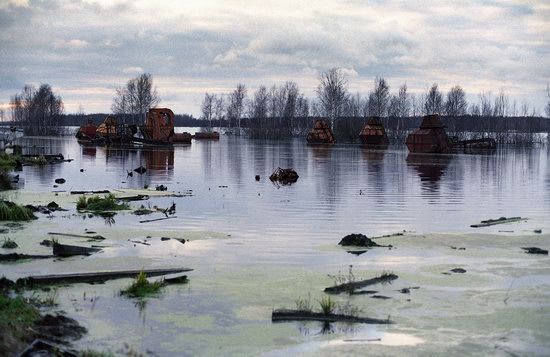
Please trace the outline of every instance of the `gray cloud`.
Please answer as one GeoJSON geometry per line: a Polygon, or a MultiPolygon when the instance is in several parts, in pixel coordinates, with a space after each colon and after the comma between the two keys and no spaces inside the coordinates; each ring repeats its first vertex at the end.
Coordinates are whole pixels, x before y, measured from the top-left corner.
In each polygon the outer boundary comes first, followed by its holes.
{"type": "Polygon", "coordinates": [[[236,83],[243,82],[252,87],[262,84],[269,85],[293,79],[312,97],[319,73],[333,66],[343,67],[350,75],[350,87],[365,94],[371,89],[373,78],[378,75],[386,77],[394,89],[405,80],[413,91],[423,91],[427,85],[437,81],[443,90],[460,83],[471,96],[483,90],[497,92],[501,86],[520,101],[527,101],[541,109],[545,103],[544,89],[550,78],[550,43],[550,5],[543,2],[499,1],[460,1],[445,4],[435,1],[352,1],[342,2],[321,0],[313,4],[286,4],[273,1],[262,2],[218,1],[199,3],[168,2],[153,5],[145,1],[120,1],[112,5],[107,1],[30,1],[27,5],[0,4],[0,101],[4,103],[26,83],[50,83],[64,99],[68,111],[76,110],[81,103],[86,111],[109,111],[114,89],[142,70],[153,74],[164,104],[177,111],[198,114],[200,102],[205,91],[221,92],[230,90],[236,83]]]}

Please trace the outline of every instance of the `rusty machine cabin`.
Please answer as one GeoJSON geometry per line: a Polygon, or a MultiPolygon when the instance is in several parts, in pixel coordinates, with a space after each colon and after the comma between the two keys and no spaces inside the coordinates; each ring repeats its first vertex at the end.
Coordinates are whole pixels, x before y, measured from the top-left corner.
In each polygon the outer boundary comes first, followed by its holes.
{"type": "Polygon", "coordinates": [[[144,125],[139,127],[145,143],[156,144],[187,143],[191,143],[191,135],[188,133],[174,133],[174,114],[169,108],[150,108],[147,114],[146,120],[144,125]]]}
{"type": "Polygon", "coordinates": [[[406,145],[410,152],[415,153],[447,153],[451,151],[452,147],[451,141],[447,135],[445,130],[445,126],[442,122],[439,115],[428,115],[423,118],[421,125],[411,133],[408,136],[406,140],[406,145]]]}
{"type": "Polygon", "coordinates": [[[336,141],[333,133],[330,127],[324,120],[316,120],[313,127],[309,132],[306,139],[308,144],[334,144],[336,141]]]}
{"type": "Polygon", "coordinates": [[[359,135],[362,145],[369,147],[370,146],[376,147],[379,146],[386,146],[390,143],[384,127],[381,122],[379,117],[370,117],[367,121],[366,125],[362,129],[359,135]]]}

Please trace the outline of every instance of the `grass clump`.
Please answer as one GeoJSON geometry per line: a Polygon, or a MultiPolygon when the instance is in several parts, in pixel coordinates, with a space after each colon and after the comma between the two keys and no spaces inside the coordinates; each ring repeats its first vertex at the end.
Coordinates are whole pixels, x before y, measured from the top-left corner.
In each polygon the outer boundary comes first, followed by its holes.
{"type": "Polygon", "coordinates": [[[17,163],[20,158],[16,155],[8,154],[5,152],[0,152],[0,168],[13,168],[17,166],[17,163]]]}
{"type": "Polygon", "coordinates": [[[160,292],[161,288],[165,285],[162,281],[153,282],[149,282],[145,273],[142,270],[136,277],[131,285],[125,289],[121,291],[121,295],[126,295],[130,297],[145,297],[150,295],[154,295],[160,292]]]}
{"type": "Polygon", "coordinates": [[[335,301],[329,296],[325,297],[324,296],[321,300],[317,300],[320,306],[321,311],[324,315],[328,315],[333,314],[335,310],[337,305],[335,301]]]}
{"type": "Polygon", "coordinates": [[[133,212],[133,214],[138,215],[148,215],[154,212],[150,209],[145,207],[146,206],[141,205],[141,207],[137,209],[133,212]]]}
{"type": "Polygon", "coordinates": [[[302,311],[310,312],[313,310],[313,306],[311,304],[311,297],[310,293],[308,293],[308,297],[307,299],[299,297],[295,301],[296,306],[297,310],[302,311]]]}
{"type": "Polygon", "coordinates": [[[105,211],[109,211],[126,210],[130,208],[127,203],[118,203],[117,200],[113,194],[109,194],[104,197],[96,196],[92,196],[88,198],[85,196],[80,196],[77,202],[77,210],[85,210],[97,212],[105,211]]]}
{"type": "Polygon", "coordinates": [[[31,220],[36,218],[30,209],[26,207],[7,201],[0,201],[0,221],[26,221],[31,220]]]}
{"type": "Polygon", "coordinates": [[[19,296],[13,298],[4,293],[0,293],[0,355],[5,356],[12,355],[14,351],[20,350],[27,342],[29,331],[40,318],[40,314],[38,310],[19,296]]]}
{"type": "Polygon", "coordinates": [[[5,249],[14,249],[18,247],[18,245],[15,241],[11,240],[8,236],[8,238],[4,238],[4,239],[3,243],[1,247],[5,249]]]}

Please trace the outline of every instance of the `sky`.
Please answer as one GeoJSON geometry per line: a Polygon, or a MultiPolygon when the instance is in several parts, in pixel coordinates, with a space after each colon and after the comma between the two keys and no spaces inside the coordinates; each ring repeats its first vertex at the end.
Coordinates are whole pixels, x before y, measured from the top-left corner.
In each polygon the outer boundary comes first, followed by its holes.
{"type": "Polygon", "coordinates": [[[350,92],[366,94],[372,90],[375,76],[387,78],[392,94],[405,82],[412,93],[423,93],[434,82],[445,92],[454,85],[461,85],[470,101],[475,101],[480,92],[491,92],[494,96],[502,89],[519,104],[525,102],[542,114],[547,100],[546,86],[550,81],[550,1],[480,0],[431,1],[339,0],[294,1],[180,0],[164,1],[80,0],[0,0],[0,102],[5,108],[11,97],[27,84],[49,83],[64,102],[66,112],[109,113],[116,88],[144,72],[151,73],[164,106],[177,112],[200,116],[200,106],[205,93],[228,93],[239,83],[245,83],[250,94],[261,85],[269,86],[293,79],[308,97],[314,98],[320,74],[332,67],[342,68],[348,79],[350,92]]]}

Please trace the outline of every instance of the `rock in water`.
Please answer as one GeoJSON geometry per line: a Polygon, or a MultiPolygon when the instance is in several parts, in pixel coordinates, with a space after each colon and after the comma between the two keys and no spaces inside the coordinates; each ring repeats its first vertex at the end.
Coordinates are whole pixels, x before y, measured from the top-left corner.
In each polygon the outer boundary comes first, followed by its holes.
{"type": "Polygon", "coordinates": [[[548,255],[548,250],[546,250],[536,247],[521,247],[529,254],[537,254],[548,255]]]}
{"type": "Polygon", "coordinates": [[[347,246],[354,246],[373,247],[377,247],[381,246],[379,245],[372,240],[370,239],[366,236],[362,234],[350,234],[341,239],[341,240],[338,245],[347,246]]]}

